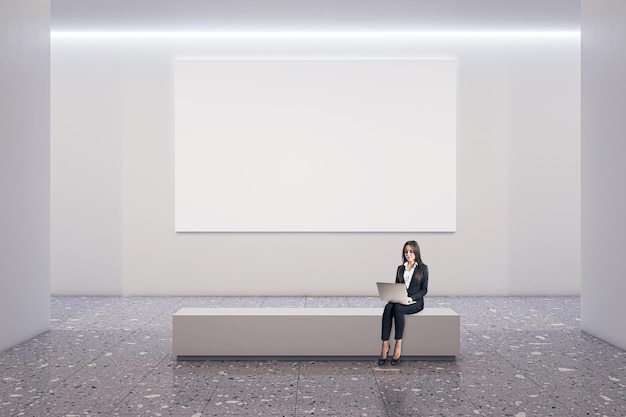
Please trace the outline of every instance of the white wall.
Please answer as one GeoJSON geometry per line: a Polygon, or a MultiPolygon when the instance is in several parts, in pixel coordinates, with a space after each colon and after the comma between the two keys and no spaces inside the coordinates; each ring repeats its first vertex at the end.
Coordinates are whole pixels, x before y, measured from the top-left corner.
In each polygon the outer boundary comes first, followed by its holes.
{"type": "Polygon", "coordinates": [[[0,53],[2,60],[0,67],[0,290],[0,352],[49,329],[50,311],[49,291],[50,231],[49,203],[50,193],[50,144],[49,37],[49,0],[3,0],[0,4],[0,53]]]}
{"type": "Polygon", "coordinates": [[[108,294],[141,295],[175,294],[272,295],[374,295],[376,280],[392,280],[404,241],[416,238],[422,245],[424,261],[431,267],[431,295],[574,295],[580,292],[580,42],[576,40],[551,39],[482,41],[462,39],[444,41],[410,42],[264,41],[141,40],[53,39],[52,48],[52,294],[108,294]],[[441,56],[458,58],[457,232],[437,234],[334,233],[178,234],[174,232],[174,191],[173,60],[177,58],[249,58],[266,57],[409,58],[441,56]]]}
{"type": "Polygon", "coordinates": [[[626,315],[624,267],[624,253],[626,249],[626,194],[623,189],[626,178],[626,165],[623,160],[626,153],[626,120],[623,115],[626,104],[626,84],[624,80],[626,68],[626,4],[621,0],[590,1],[584,0],[582,4],[582,101],[582,266],[581,329],[626,350],[626,329],[623,319],[626,315]]]}

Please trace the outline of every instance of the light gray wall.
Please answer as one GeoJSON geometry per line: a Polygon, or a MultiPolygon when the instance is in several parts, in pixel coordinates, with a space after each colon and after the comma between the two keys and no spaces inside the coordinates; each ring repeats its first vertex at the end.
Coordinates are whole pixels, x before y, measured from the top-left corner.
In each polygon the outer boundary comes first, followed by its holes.
{"type": "Polygon", "coordinates": [[[582,102],[582,322],[581,326],[583,330],[626,350],[626,329],[624,325],[626,284],[624,277],[624,255],[626,249],[626,196],[624,185],[626,178],[626,165],[623,160],[626,153],[626,120],[624,112],[626,108],[626,84],[624,77],[626,73],[626,4],[621,0],[608,0],[602,1],[582,0],[582,102]]]}
{"type": "Polygon", "coordinates": [[[2,0],[0,4],[0,55],[3,59],[0,68],[0,352],[49,329],[50,317],[49,281],[50,277],[50,219],[49,215],[50,181],[50,141],[49,20],[49,0],[2,0]]]}
{"type": "Polygon", "coordinates": [[[54,39],[52,51],[52,294],[195,295],[374,295],[376,280],[392,280],[404,240],[417,239],[422,245],[424,261],[431,267],[431,295],[577,295],[580,289],[580,42],[554,39],[426,42],[372,43],[314,42],[268,44],[261,40],[243,42],[178,40],[129,41],[67,40],[54,39]],[[457,232],[452,234],[379,233],[329,234],[265,233],[175,234],[174,225],[173,59],[180,58],[249,58],[271,56],[280,57],[387,58],[452,56],[458,59],[457,232]]]}

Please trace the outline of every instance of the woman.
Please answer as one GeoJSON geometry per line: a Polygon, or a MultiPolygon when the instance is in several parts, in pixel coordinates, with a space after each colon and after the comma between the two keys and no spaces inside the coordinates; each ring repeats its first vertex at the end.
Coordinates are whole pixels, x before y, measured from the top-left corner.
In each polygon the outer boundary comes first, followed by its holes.
{"type": "Polygon", "coordinates": [[[380,356],[378,361],[378,365],[383,365],[387,359],[389,348],[389,340],[393,323],[395,326],[395,345],[391,363],[394,366],[398,364],[401,356],[402,342],[404,327],[405,314],[414,314],[424,309],[424,297],[428,290],[428,267],[422,262],[419,244],[415,241],[409,241],[404,244],[402,256],[403,264],[398,267],[395,282],[405,284],[407,288],[407,293],[411,304],[388,303],[385,307],[382,318],[382,347],[380,356]]]}

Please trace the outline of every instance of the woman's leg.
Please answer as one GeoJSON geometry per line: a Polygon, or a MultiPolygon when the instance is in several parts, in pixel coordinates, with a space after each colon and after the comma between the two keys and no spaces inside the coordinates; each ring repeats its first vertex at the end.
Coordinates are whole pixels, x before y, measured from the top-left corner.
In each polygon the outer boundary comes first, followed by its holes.
{"type": "Polygon", "coordinates": [[[421,310],[419,306],[415,304],[405,305],[401,304],[397,304],[393,311],[392,311],[395,328],[395,339],[398,340],[402,339],[403,335],[404,328],[405,322],[405,314],[414,314],[421,310]]]}
{"type": "Polygon", "coordinates": [[[394,312],[396,304],[388,303],[385,307],[383,312],[382,319],[382,324],[381,339],[384,341],[388,341],[390,337],[392,326],[392,321],[394,316],[394,312]]]}
{"type": "Polygon", "coordinates": [[[394,304],[388,303],[385,307],[382,318],[382,324],[381,337],[382,341],[381,352],[379,358],[378,364],[381,365],[383,364],[387,357],[389,349],[389,341],[392,325],[393,316],[394,304]]]}
{"type": "Polygon", "coordinates": [[[396,339],[394,348],[394,352],[392,358],[395,362],[396,361],[401,357],[402,345],[402,339],[396,339]]]}
{"type": "Polygon", "coordinates": [[[383,361],[387,359],[389,348],[389,340],[383,340],[382,342],[381,353],[379,358],[383,361]]]}
{"type": "Polygon", "coordinates": [[[395,328],[395,341],[394,351],[392,359],[396,361],[400,358],[402,349],[402,342],[403,334],[405,323],[405,314],[414,314],[421,310],[420,306],[414,304],[406,305],[398,304],[393,311],[393,316],[395,328]]]}

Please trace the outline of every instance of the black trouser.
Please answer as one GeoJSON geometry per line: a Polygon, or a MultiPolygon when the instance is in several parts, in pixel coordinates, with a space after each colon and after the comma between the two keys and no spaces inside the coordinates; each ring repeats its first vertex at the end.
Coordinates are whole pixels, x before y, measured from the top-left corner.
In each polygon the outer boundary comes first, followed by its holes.
{"type": "Polygon", "coordinates": [[[395,340],[402,339],[403,335],[405,320],[405,314],[415,314],[423,309],[423,305],[420,303],[405,305],[397,303],[389,303],[385,306],[382,318],[382,333],[381,337],[383,341],[389,340],[393,323],[395,320],[395,340]]]}

